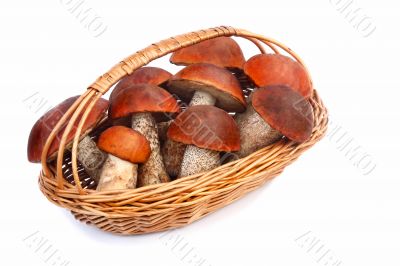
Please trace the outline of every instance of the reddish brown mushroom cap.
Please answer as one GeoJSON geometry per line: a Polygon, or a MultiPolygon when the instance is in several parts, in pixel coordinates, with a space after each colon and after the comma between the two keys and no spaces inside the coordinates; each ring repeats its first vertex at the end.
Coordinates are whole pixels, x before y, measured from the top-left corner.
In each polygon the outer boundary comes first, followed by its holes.
{"type": "MultiPolygon", "coordinates": [[[[28,142],[27,152],[29,162],[40,162],[43,149],[47,139],[55,126],[61,118],[79,97],[78,95],[67,99],[44,114],[34,125],[31,130],[28,142]]],[[[105,116],[109,105],[107,100],[100,98],[89,114],[81,131],[83,136],[87,135],[105,116]]],[[[47,159],[52,160],[58,150],[59,146],[64,130],[65,129],[61,129],[56,136],[49,149],[47,159]]],[[[82,114],[77,119],[75,123],[67,137],[67,147],[72,142],[82,114]]]]}
{"type": "Polygon", "coordinates": [[[127,76],[120,81],[110,95],[110,101],[122,90],[136,84],[151,84],[159,86],[167,82],[172,75],[172,74],[165,70],[157,67],[142,67],[133,72],[132,74],[127,76]]]}
{"type": "Polygon", "coordinates": [[[244,73],[255,83],[257,87],[263,87],[271,85],[285,85],[290,87],[299,93],[305,98],[309,98],[312,92],[311,82],[304,67],[299,63],[288,57],[277,54],[264,54],[254,56],[248,60],[244,66],[244,73]]]}
{"type": "Polygon", "coordinates": [[[233,118],[226,112],[214,106],[199,105],[197,106],[192,106],[182,113],[173,121],[168,130],[167,135],[172,140],[186,144],[191,144],[201,148],[218,151],[236,151],[240,149],[240,139],[239,130],[233,118]]]}
{"type": "Polygon", "coordinates": [[[175,98],[167,91],[155,85],[147,84],[138,84],[125,89],[116,95],[110,105],[110,115],[113,119],[125,117],[132,115],[134,113],[150,112],[169,113],[177,113],[180,111],[179,106],[175,98]]]}
{"type": "Polygon", "coordinates": [[[311,135],[313,127],[313,111],[311,105],[308,100],[304,98],[298,93],[289,87],[281,85],[277,85],[258,89],[252,94],[252,104],[257,113],[272,127],[288,138],[297,142],[303,142],[309,139],[311,135]]]}
{"type": "Polygon", "coordinates": [[[124,160],[128,161],[132,163],[143,163],[147,161],[149,157],[151,152],[150,145],[147,139],[140,133],[130,128],[125,127],[121,126],[113,126],[104,131],[100,136],[97,144],[100,149],[117,157],[124,160]]]}
{"type": "Polygon", "coordinates": [[[177,65],[188,65],[198,63],[210,63],[222,67],[232,69],[242,69],[245,62],[245,59],[242,51],[239,45],[232,38],[226,37],[218,37],[213,39],[207,40],[199,43],[179,50],[173,53],[170,59],[170,62],[177,65]]]}
{"type": "Polygon", "coordinates": [[[228,70],[211,64],[201,63],[195,64],[186,67],[173,76],[168,83],[169,91],[181,97],[186,101],[189,101],[195,90],[205,91],[209,93],[218,100],[215,105],[227,111],[238,112],[244,111],[246,107],[246,102],[239,81],[228,70]]]}

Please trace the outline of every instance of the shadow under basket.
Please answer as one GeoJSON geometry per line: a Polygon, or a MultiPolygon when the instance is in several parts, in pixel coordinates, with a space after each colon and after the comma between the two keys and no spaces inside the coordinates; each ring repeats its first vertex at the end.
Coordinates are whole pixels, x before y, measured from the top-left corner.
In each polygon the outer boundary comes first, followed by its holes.
{"type": "Polygon", "coordinates": [[[44,195],[52,202],[71,211],[78,220],[95,226],[102,230],[118,234],[131,235],[162,231],[187,225],[239,199],[279,174],[291,163],[323,137],[327,129],[328,118],[327,111],[315,90],[309,100],[313,108],[314,126],[310,139],[302,143],[295,143],[285,138],[246,157],[223,165],[208,172],[189,176],[166,183],[131,189],[101,192],[94,190],[96,184],[84,171],[76,159],[77,146],[83,123],[98,99],[123,77],[154,60],[181,48],[190,46],[205,40],[222,36],[231,36],[244,38],[252,42],[259,48],[261,53],[266,53],[264,45],[276,53],[282,51],[291,56],[305,67],[300,58],[286,46],[272,39],[240,29],[222,26],[181,35],[151,45],[125,59],[95,81],[70,108],[55,127],[45,145],[43,152],[45,156],[56,133],[65,126],[64,134],[61,140],[65,139],[76,120],[80,118],[71,152],[66,150],[62,140],[60,145],[57,160],[52,165],[42,159],[42,170],[39,177],[39,186],[44,195]]]}

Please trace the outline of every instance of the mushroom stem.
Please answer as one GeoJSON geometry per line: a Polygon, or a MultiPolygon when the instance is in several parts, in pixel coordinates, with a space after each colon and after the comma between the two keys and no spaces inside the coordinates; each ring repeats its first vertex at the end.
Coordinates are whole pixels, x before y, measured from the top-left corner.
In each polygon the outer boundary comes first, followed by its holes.
{"type": "Polygon", "coordinates": [[[170,121],[163,122],[159,122],[157,125],[158,134],[160,143],[161,147],[163,143],[168,139],[167,134],[168,129],[171,124],[173,120],[168,120],[170,121]]]}
{"type": "Polygon", "coordinates": [[[171,178],[178,176],[186,145],[182,143],[173,141],[167,137],[167,131],[169,127],[173,120],[166,122],[162,122],[157,124],[159,137],[161,145],[161,152],[166,171],[171,178]]]}
{"type": "Polygon", "coordinates": [[[158,132],[161,148],[161,153],[164,163],[165,169],[168,174],[171,178],[177,177],[179,173],[180,167],[185,149],[186,145],[182,143],[176,142],[172,140],[167,137],[167,131],[172,122],[172,120],[165,122],[161,122],[157,124],[158,132]]]}
{"type": "Polygon", "coordinates": [[[215,105],[216,101],[216,98],[209,93],[205,91],[197,90],[194,94],[189,104],[189,106],[200,105],[215,105]]]}
{"type": "Polygon", "coordinates": [[[139,166],[138,185],[143,186],[165,182],[169,182],[169,177],[165,170],[164,163],[161,155],[157,127],[155,120],[150,113],[136,113],[132,115],[132,129],[133,129],[141,133],[146,137],[150,144],[151,152],[149,159],[143,164],[139,166]]]}
{"type": "Polygon", "coordinates": [[[138,165],[121,159],[115,156],[108,154],[107,158],[101,170],[99,182],[97,188],[98,191],[121,189],[135,188],[137,181],[137,171],[138,165]]]}
{"type": "Polygon", "coordinates": [[[97,184],[100,177],[100,171],[102,166],[107,158],[107,154],[100,150],[97,146],[95,142],[88,136],[86,136],[80,141],[78,145],[78,149],[77,158],[84,168],[88,175],[94,179],[97,184]]]}
{"type": "Polygon", "coordinates": [[[218,151],[214,151],[197,147],[193,145],[187,145],[186,148],[181,165],[181,169],[179,175],[181,177],[192,175],[198,173],[204,172],[215,168],[220,165],[220,156],[218,151]]]}
{"type": "Polygon", "coordinates": [[[240,151],[236,152],[236,153],[240,159],[264,147],[269,145],[283,137],[280,132],[274,129],[264,121],[262,117],[254,110],[252,104],[248,104],[247,110],[243,113],[239,113],[235,115],[235,120],[239,128],[240,132],[240,151]]]}
{"type": "Polygon", "coordinates": [[[172,177],[177,177],[179,174],[181,163],[183,159],[184,153],[186,148],[186,144],[178,142],[176,142],[170,139],[167,139],[163,144],[161,151],[164,159],[165,168],[168,174],[172,177]]]}

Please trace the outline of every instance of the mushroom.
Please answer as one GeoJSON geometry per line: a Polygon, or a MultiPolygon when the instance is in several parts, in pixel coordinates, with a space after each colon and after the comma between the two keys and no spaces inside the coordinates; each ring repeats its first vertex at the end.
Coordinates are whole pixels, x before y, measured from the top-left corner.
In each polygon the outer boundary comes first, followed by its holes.
{"type": "Polygon", "coordinates": [[[199,105],[190,107],[185,111],[178,115],[169,128],[167,133],[169,138],[173,140],[187,145],[185,150],[178,177],[186,176],[210,170],[220,165],[220,151],[224,151],[229,152],[234,151],[238,151],[240,147],[240,141],[239,130],[233,118],[226,112],[216,107],[212,106],[199,105]]]}
{"type": "Polygon", "coordinates": [[[236,153],[240,159],[282,138],[282,135],[296,142],[303,142],[310,138],[313,127],[313,114],[311,104],[297,92],[287,86],[281,85],[275,85],[257,89],[251,94],[251,102],[248,106],[246,112],[236,115],[235,120],[240,130],[241,141],[241,146],[240,151],[236,153]]]}
{"type": "Polygon", "coordinates": [[[191,99],[189,106],[198,105],[215,105],[229,112],[243,112],[247,108],[242,90],[238,81],[230,72],[223,68],[210,64],[204,63],[200,63],[187,66],[172,77],[171,78],[168,84],[169,91],[181,97],[188,102],[191,99]]]}
{"type": "Polygon", "coordinates": [[[151,151],[149,142],[141,133],[129,128],[121,126],[114,126],[105,130],[100,136],[98,142],[98,147],[109,155],[102,167],[99,182],[97,188],[98,191],[135,188],[137,183],[137,175],[138,163],[144,163],[149,158],[151,151]]]}
{"type": "MultiPolygon", "coordinates": [[[[171,78],[168,84],[169,91],[177,95],[187,102],[190,101],[189,106],[200,105],[215,105],[229,112],[243,112],[246,107],[245,99],[242,90],[238,81],[229,71],[225,69],[212,64],[200,63],[187,66],[171,78]]],[[[180,165],[183,158],[183,154],[185,150],[185,145],[181,143],[177,143],[172,140],[166,140],[162,148],[162,152],[167,172],[172,176],[176,176],[180,170],[180,165]]]]}
{"type": "Polygon", "coordinates": [[[243,87],[248,87],[252,85],[243,71],[243,66],[245,63],[245,58],[240,47],[236,41],[229,37],[218,37],[216,38],[210,39],[188,47],[179,50],[173,53],[170,59],[170,62],[177,65],[188,65],[198,63],[209,63],[227,69],[233,73],[243,87]]]}
{"type": "MultiPolygon", "coordinates": [[[[99,170],[104,162],[106,157],[106,155],[97,147],[95,143],[88,134],[106,117],[106,112],[108,108],[108,101],[101,98],[94,106],[92,110],[89,114],[83,126],[81,139],[78,145],[78,160],[82,165],[87,173],[97,182],[99,175],[99,170]]],[[[62,117],[78,98],[80,96],[75,96],[65,100],[50,110],[39,119],[34,125],[31,130],[28,142],[27,152],[29,161],[36,163],[41,161],[41,155],[45,144],[54,127],[62,117]]],[[[49,148],[47,159],[50,162],[54,160],[57,154],[61,138],[65,129],[61,129],[57,134],[49,148]]],[[[68,135],[66,148],[69,149],[72,145],[75,133],[80,120],[80,115],[68,135]]]]}
{"type": "Polygon", "coordinates": [[[210,39],[188,47],[180,49],[171,55],[170,62],[177,65],[185,65],[185,66],[197,63],[209,63],[223,68],[227,68],[232,71],[241,70],[245,62],[245,59],[242,51],[239,45],[232,38],[226,37],[218,37],[216,38],[210,39]]]}
{"type": "MultiPolygon", "coordinates": [[[[151,84],[156,85],[161,87],[165,87],[168,81],[172,74],[165,70],[157,67],[141,67],[133,72],[133,73],[127,76],[120,80],[112,91],[109,98],[110,102],[112,102],[115,96],[125,89],[133,85],[142,84],[151,84]]],[[[112,121],[113,125],[117,125],[130,126],[131,124],[130,117],[126,117],[119,119],[112,121]]],[[[164,121],[170,119],[161,114],[157,117],[155,117],[158,122],[164,121]]]]}
{"type": "Polygon", "coordinates": [[[312,92],[311,82],[305,69],[301,64],[286,56],[278,54],[262,54],[254,56],[247,61],[244,66],[244,72],[254,83],[258,87],[265,87],[271,85],[285,85],[290,87],[299,93],[305,98],[309,98],[312,92]]]}
{"type": "Polygon", "coordinates": [[[160,153],[160,148],[156,123],[155,119],[151,114],[162,113],[178,113],[180,110],[177,102],[169,92],[155,85],[147,84],[137,84],[123,90],[115,96],[110,104],[110,115],[112,119],[116,119],[124,117],[131,117],[131,127],[144,135],[149,140],[151,149],[151,154],[147,162],[139,167],[139,171],[138,182],[139,186],[144,186],[169,181],[169,177],[166,173],[162,157],[160,153]]]}
{"type": "Polygon", "coordinates": [[[111,102],[116,95],[121,91],[133,85],[142,84],[151,84],[159,86],[164,87],[169,79],[173,75],[166,70],[156,67],[143,67],[138,69],[131,74],[125,77],[119,82],[111,93],[109,98],[111,102]]]}

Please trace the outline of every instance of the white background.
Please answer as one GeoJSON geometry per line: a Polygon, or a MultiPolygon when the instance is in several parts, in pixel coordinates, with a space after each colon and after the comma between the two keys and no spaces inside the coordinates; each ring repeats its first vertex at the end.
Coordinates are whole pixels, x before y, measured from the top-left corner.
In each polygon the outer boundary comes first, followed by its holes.
{"type": "MultiPolygon", "coordinates": [[[[399,3],[393,0],[372,1],[358,0],[351,3],[353,9],[361,8],[358,13],[369,16],[376,29],[368,38],[360,28],[354,28],[345,13],[337,10],[341,0],[271,1],[103,1],[85,0],[85,4],[99,15],[106,31],[98,38],[68,10],[67,1],[54,0],[26,1],[3,1],[0,8],[1,137],[1,187],[0,265],[52,265],[30,236],[45,240],[57,254],[71,265],[195,265],[179,250],[185,242],[187,251],[192,248],[190,255],[205,259],[204,265],[324,265],[327,257],[317,261],[325,252],[334,259],[325,265],[333,265],[336,259],[343,265],[400,265],[400,237],[399,112],[400,68],[399,3]],[[302,56],[312,73],[315,85],[330,111],[332,126],[337,128],[369,157],[362,162],[376,164],[376,168],[366,176],[361,165],[351,159],[342,151],[337,137],[325,138],[284,171],[278,178],[239,201],[189,226],[174,231],[164,237],[160,234],[126,237],[112,235],[75,221],[68,212],[49,203],[38,189],[37,180],[40,166],[28,163],[26,157],[26,143],[31,126],[47,108],[70,96],[82,93],[92,81],[126,56],[156,41],[190,31],[221,25],[230,25],[243,28],[278,39],[288,45],[302,56]],[[31,100],[33,94],[47,105],[38,111],[38,103],[31,100]],[[171,241],[175,238],[183,239],[179,248],[173,248],[171,241]],[[321,250],[312,249],[312,240],[321,250]]],[[[245,42],[241,42],[248,57],[257,51],[245,42]]],[[[154,64],[165,67],[167,60],[154,64]]],[[[177,67],[167,67],[175,72],[177,67]]]]}

